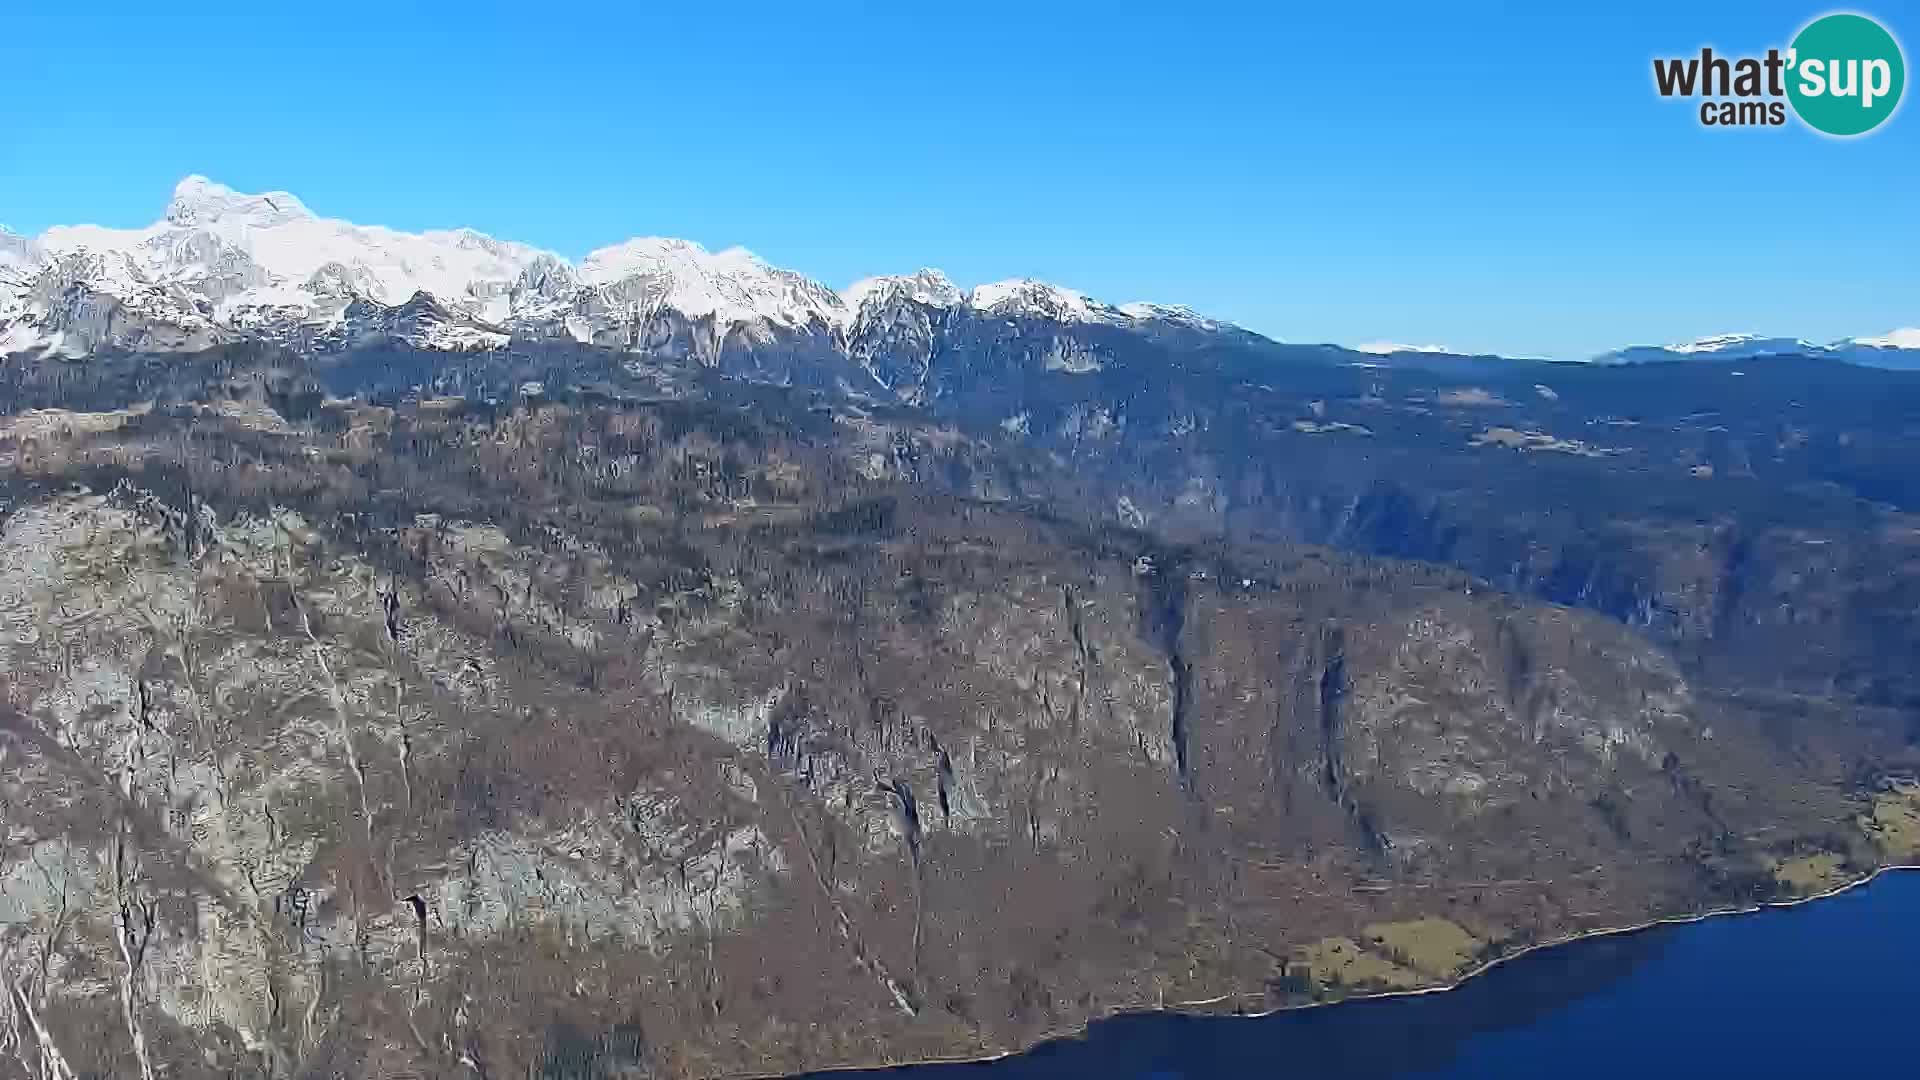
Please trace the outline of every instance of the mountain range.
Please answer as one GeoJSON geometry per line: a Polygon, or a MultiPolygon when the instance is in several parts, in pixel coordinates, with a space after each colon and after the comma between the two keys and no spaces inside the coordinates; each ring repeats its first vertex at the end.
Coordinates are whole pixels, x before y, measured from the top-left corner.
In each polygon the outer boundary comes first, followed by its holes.
{"type": "Polygon", "coordinates": [[[713,252],[687,240],[644,236],[593,251],[576,264],[552,252],[463,229],[412,234],[319,217],[290,193],[243,194],[195,175],[180,182],[161,219],[146,228],[56,227],[33,239],[0,231],[0,351],[80,356],[95,351],[199,348],[250,337],[317,350],[346,347],[386,334],[425,348],[460,350],[499,347],[510,340],[559,341],[681,355],[714,362],[733,349],[772,347],[810,358],[813,378],[881,379],[860,362],[872,337],[895,329],[901,304],[927,312],[963,311],[980,319],[1026,316],[1130,329],[1175,326],[1222,333],[1237,332],[1183,308],[1151,304],[1109,305],[1057,285],[1014,279],[962,290],[937,270],[863,280],[840,292],[736,248],[713,252]]]}
{"type": "Polygon", "coordinates": [[[0,253],[0,988],[0,1077],[218,1080],[337,1076],[749,1077],[1012,1053],[1118,1011],[1254,1012],[1442,986],[1548,941],[1824,894],[1920,852],[1920,374],[1840,362],[1910,338],[1832,347],[1733,336],[1574,364],[1456,354],[1438,346],[1285,344],[1179,307],[1103,302],[1032,280],[962,288],[935,270],[832,289],[735,251],[643,238],[574,261],[466,231],[412,235],[318,219],[288,194],[246,195],[190,179],[154,227],[55,229],[0,253]]]}
{"type": "MultiPolygon", "coordinates": [[[[1257,351],[1284,348],[1278,342],[1183,307],[1151,303],[1109,304],[1057,285],[1021,278],[963,289],[937,270],[865,279],[839,291],[735,247],[715,253],[687,240],[643,236],[593,251],[576,263],[550,251],[464,229],[408,233],[317,216],[290,192],[242,193],[197,175],[179,183],[160,220],[142,229],[58,226],[33,239],[0,229],[0,355],[29,352],[74,357],[102,351],[188,351],[253,338],[311,351],[344,350],[385,339],[434,350],[490,349],[515,341],[575,343],[687,358],[769,380],[892,393],[911,403],[927,392],[916,374],[885,358],[909,335],[927,352],[933,327],[1035,320],[1058,328],[1100,328],[1127,337],[1167,337],[1257,351]]],[[[1892,368],[1920,367],[1920,329],[1821,345],[1796,339],[1727,335],[1683,344],[1627,347],[1595,359],[1605,363],[1739,358],[1770,353],[1800,353],[1892,368]]],[[[1349,350],[1316,345],[1323,358],[1354,363],[1433,363],[1459,355],[1443,346],[1369,342],[1349,350]]],[[[1040,348],[1039,362],[1070,372],[1091,370],[1103,361],[1085,334],[1072,333],[1040,348]]]]}
{"type": "Polygon", "coordinates": [[[1835,359],[1864,366],[1903,370],[1920,370],[1920,329],[1905,328],[1881,336],[1849,338],[1823,344],[1797,338],[1769,337],[1743,333],[1716,335],[1681,343],[1656,346],[1633,346],[1603,354],[1595,362],[1612,364],[1661,362],[1724,361],[1775,355],[1798,355],[1835,359]]]}

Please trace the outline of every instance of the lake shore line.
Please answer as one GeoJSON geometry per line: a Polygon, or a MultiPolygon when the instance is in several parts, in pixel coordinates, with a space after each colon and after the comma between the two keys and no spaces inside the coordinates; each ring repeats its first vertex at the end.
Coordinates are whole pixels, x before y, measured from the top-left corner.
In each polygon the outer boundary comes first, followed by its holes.
{"type": "Polygon", "coordinates": [[[728,1074],[724,1080],[790,1080],[794,1077],[946,1065],[987,1064],[1025,1055],[1046,1044],[1083,1037],[1094,1024],[1124,1016],[1146,1016],[1162,1014],[1224,1016],[1251,1019],[1355,1003],[1422,996],[1456,990],[1490,971],[1534,953],[1600,938],[1637,933],[1664,927],[1691,924],[1717,918],[1760,914],[1770,910],[1788,909],[1838,896],[1865,886],[1892,872],[1920,870],[1920,863],[1885,864],[1851,881],[1805,896],[1652,919],[1628,925],[1584,931],[1536,943],[1480,963],[1441,985],[1361,993],[1328,1000],[1290,1003],[1251,1012],[1192,1012],[1240,999],[1261,999],[1264,995],[1246,992],[1230,992],[1209,998],[1111,1008],[1076,1025],[1042,1035],[1021,1048],[985,1054],[828,1066],[797,1074],[777,1073],[728,1074]]]}

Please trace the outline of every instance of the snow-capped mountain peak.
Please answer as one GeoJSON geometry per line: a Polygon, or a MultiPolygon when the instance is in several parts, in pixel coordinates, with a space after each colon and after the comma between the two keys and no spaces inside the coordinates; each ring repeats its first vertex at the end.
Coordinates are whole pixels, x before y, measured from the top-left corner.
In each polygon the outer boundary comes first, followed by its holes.
{"type": "Polygon", "coordinates": [[[358,292],[380,303],[400,304],[422,290],[474,315],[498,318],[507,313],[493,302],[541,251],[527,246],[496,241],[469,230],[412,234],[315,216],[299,199],[285,192],[246,195],[197,175],[181,181],[161,220],[143,229],[118,229],[89,225],[50,228],[40,242],[53,255],[84,251],[107,255],[109,266],[125,265],[126,272],[101,283],[108,292],[126,298],[126,285],[170,283],[195,287],[213,300],[243,307],[301,306],[300,293],[315,279],[349,283],[358,292]]]}
{"type": "Polygon", "coordinates": [[[858,312],[870,298],[885,300],[903,298],[937,308],[951,308],[965,302],[965,294],[942,270],[923,268],[910,275],[887,275],[862,279],[842,291],[841,295],[850,314],[858,312]]]}
{"type": "Polygon", "coordinates": [[[1909,350],[1920,350],[1920,328],[1899,328],[1877,337],[1857,337],[1848,340],[1847,344],[1867,348],[1909,350]]]}
{"type": "Polygon", "coordinates": [[[968,299],[971,307],[996,314],[1042,315],[1064,321],[1097,321],[1116,313],[1118,309],[1092,300],[1077,291],[1028,278],[1020,278],[979,285],[970,292],[968,299]]]}
{"type": "Polygon", "coordinates": [[[722,325],[762,319],[789,326],[806,326],[816,319],[829,324],[843,319],[844,304],[833,291],[800,275],[772,267],[741,246],[714,253],[691,241],[658,237],[639,237],[589,253],[578,269],[580,280],[587,285],[621,289],[625,301],[656,309],[667,307],[693,318],[710,317],[722,325]]]}
{"type": "Polygon", "coordinates": [[[980,285],[967,294],[967,303],[976,310],[1003,317],[1016,316],[1042,317],[1065,323],[1089,323],[1127,326],[1145,322],[1175,323],[1199,330],[1216,331],[1227,329],[1229,325],[1206,317],[1188,307],[1139,301],[1118,305],[1109,304],[1072,289],[1028,278],[1020,278],[980,285]]]}
{"type": "Polygon", "coordinates": [[[241,193],[196,174],[183,179],[176,187],[163,217],[167,224],[184,227],[208,224],[218,221],[235,222],[255,227],[267,227],[314,216],[296,196],[282,191],[253,195],[241,193]]]}

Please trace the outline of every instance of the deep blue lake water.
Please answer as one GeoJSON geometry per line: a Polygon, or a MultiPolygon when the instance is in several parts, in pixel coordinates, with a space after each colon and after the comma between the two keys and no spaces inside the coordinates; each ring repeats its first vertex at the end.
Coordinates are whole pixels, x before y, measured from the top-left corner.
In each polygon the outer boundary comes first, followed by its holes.
{"type": "Polygon", "coordinates": [[[1920,871],[1886,874],[1872,884],[1816,903],[1584,941],[1540,951],[1488,972],[1453,992],[1337,1005],[1252,1019],[1135,1015],[1097,1022],[1086,1037],[1047,1044],[1024,1056],[986,1064],[927,1066],[834,1076],[916,1080],[1026,1080],[1034,1077],[1175,1080],[1263,1077],[1419,1080],[1503,1078],[1795,1077],[1920,1075],[1920,871]]]}

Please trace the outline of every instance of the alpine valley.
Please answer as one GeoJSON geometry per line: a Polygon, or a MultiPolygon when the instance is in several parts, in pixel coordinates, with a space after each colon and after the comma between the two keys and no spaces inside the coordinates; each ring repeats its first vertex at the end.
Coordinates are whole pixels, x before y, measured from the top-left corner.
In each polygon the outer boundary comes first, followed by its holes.
{"type": "Polygon", "coordinates": [[[961,288],[934,270],[834,289],[735,251],[649,237],[575,261],[466,230],[415,235],[316,217],[289,193],[248,195],[193,177],[150,228],[0,233],[0,1077],[743,1076],[998,1054],[1123,1009],[1259,1010],[1444,984],[1532,944],[1655,919],[1819,894],[1920,853],[1920,379],[1917,331],[1825,344],[1737,335],[1562,364],[1407,347],[1285,344],[1177,306],[1106,303],[1034,280],[961,288]]]}

